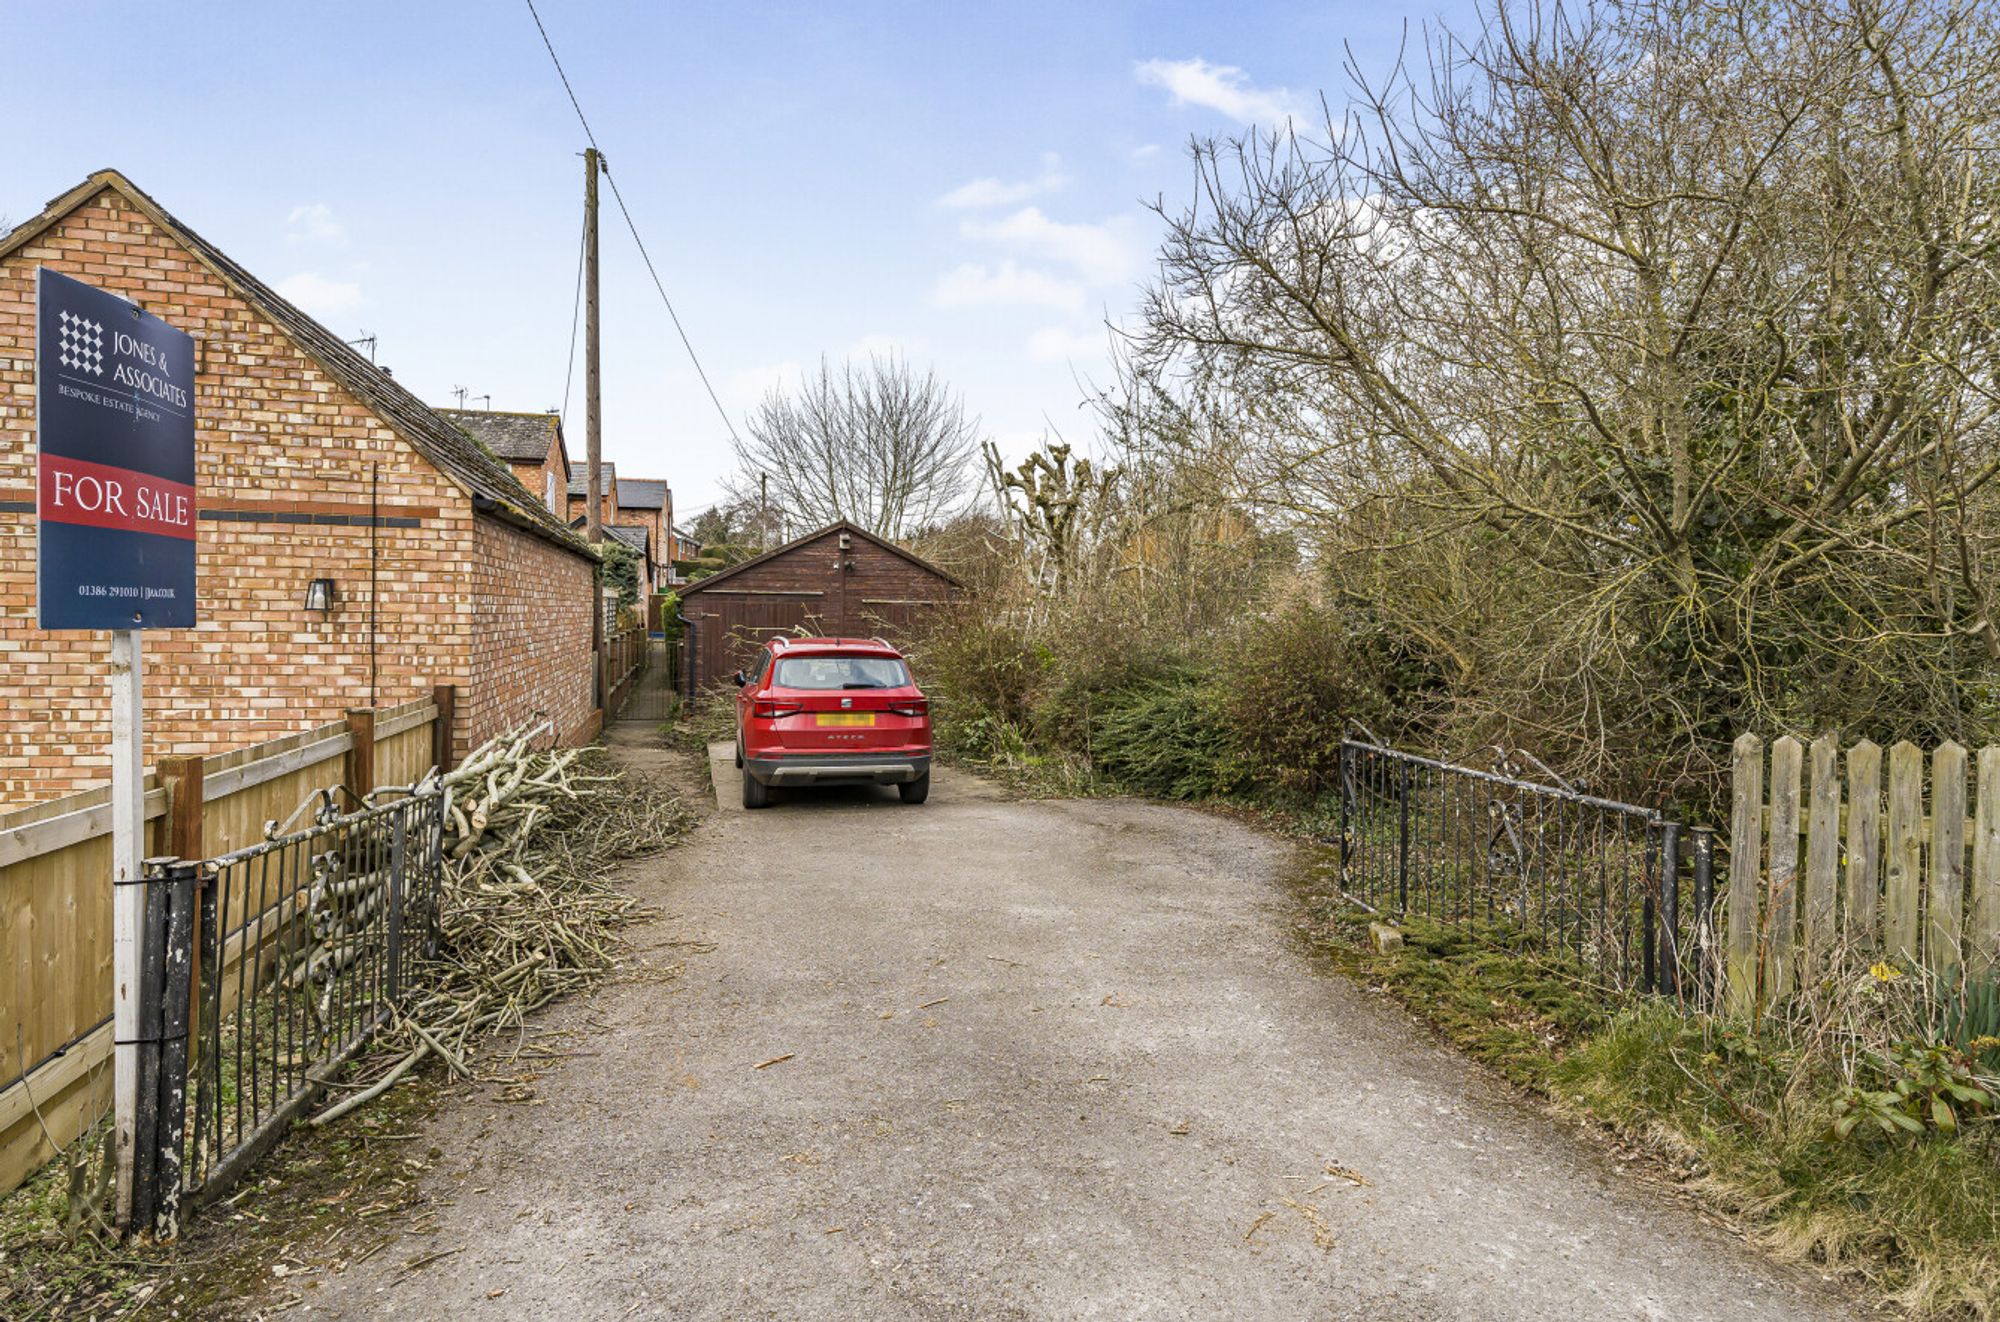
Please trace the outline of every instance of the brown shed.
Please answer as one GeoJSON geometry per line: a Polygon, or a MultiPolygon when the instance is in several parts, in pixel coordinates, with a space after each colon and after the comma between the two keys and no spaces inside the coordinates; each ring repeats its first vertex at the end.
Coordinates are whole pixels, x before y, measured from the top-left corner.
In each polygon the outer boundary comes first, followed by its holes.
{"type": "Polygon", "coordinates": [[[685,677],[690,695],[725,681],[768,638],[778,634],[902,638],[930,611],[958,594],[963,586],[949,574],[911,552],[844,520],[681,588],[681,612],[691,625],[685,647],[692,660],[685,677]]]}

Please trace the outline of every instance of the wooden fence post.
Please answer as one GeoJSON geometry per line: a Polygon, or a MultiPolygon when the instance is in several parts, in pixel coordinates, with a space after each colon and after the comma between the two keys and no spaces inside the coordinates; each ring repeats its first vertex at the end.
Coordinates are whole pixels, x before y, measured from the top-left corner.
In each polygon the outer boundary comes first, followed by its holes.
{"type": "Polygon", "coordinates": [[[1797,739],[1786,734],[1772,744],[1768,844],[1767,891],[1763,1002],[1768,1003],[1786,997],[1793,988],[1798,907],[1798,855],[1802,749],[1797,739]]]}
{"type": "Polygon", "coordinates": [[[1847,836],[1848,858],[1845,891],[1845,940],[1851,949],[1872,953],[1878,945],[1878,895],[1880,884],[1881,750],[1874,742],[1862,740],[1847,751],[1849,817],[1847,836]]]}
{"type": "Polygon", "coordinates": [[[1965,785],[1967,754],[1961,745],[1948,741],[1933,750],[1931,797],[1932,828],[1925,956],[1929,969],[1942,975],[1962,965],[1961,924],[1963,918],[1965,785]]]}
{"type": "Polygon", "coordinates": [[[1965,946],[1968,974],[1980,978],[2000,967],[2000,747],[1990,746],[1981,749],[1978,758],[1978,780],[1970,911],[1968,915],[1965,946]]]}
{"type": "Polygon", "coordinates": [[[1838,744],[1832,735],[1821,735],[1811,746],[1811,804],[1806,867],[1803,874],[1804,954],[1801,971],[1806,979],[1816,978],[1825,969],[1837,941],[1837,899],[1839,883],[1839,816],[1842,796],[1838,772],[1838,744]]]}
{"type": "Polygon", "coordinates": [[[1754,734],[1745,734],[1735,740],[1732,758],[1732,818],[1730,868],[1724,973],[1724,1004],[1727,1014],[1748,1015],[1756,1009],[1756,940],[1763,809],[1763,770],[1762,741],[1754,734]]]}
{"type": "Polygon", "coordinates": [[[205,780],[204,757],[197,755],[164,756],[159,763],[159,779],[168,796],[168,815],[162,853],[189,862],[199,861],[205,857],[204,802],[205,780]]]}
{"type": "Polygon", "coordinates": [[[355,800],[351,806],[358,808],[365,797],[375,786],[375,711],[367,708],[352,708],[346,712],[346,723],[352,743],[345,760],[343,782],[355,800]]]}
{"type": "Polygon", "coordinates": [[[455,706],[455,686],[448,684],[434,685],[432,697],[436,712],[432,726],[432,761],[441,774],[451,770],[453,765],[455,706]]]}
{"type": "Polygon", "coordinates": [[[1921,869],[1923,813],[1922,790],[1923,767],[1921,751],[1910,741],[1900,741],[1890,749],[1888,800],[1888,843],[1884,892],[1883,943],[1887,957],[1916,963],[1920,956],[1918,923],[1921,869]]]}

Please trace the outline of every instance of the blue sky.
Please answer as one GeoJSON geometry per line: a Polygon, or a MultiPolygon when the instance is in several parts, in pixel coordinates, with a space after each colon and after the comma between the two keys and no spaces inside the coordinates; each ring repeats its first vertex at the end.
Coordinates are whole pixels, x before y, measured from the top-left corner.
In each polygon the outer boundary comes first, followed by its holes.
{"type": "MultiPolygon", "coordinates": [[[[1050,422],[1077,440],[1088,435],[1078,378],[1102,379],[1108,360],[1103,320],[1128,313],[1151,266],[1158,225],[1143,203],[1190,199],[1189,137],[1234,134],[1340,90],[1344,42],[1374,71],[1392,62],[1404,32],[1441,11],[1381,4],[897,3],[537,4],[684,322],[735,425],[768,387],[818,358],[892,349],[940,370],[1009,453],[1020,454],[1050,422]]],[[[6,20],[9,74],[0,84],[0,114],[17,127],[0,145],[0,215],[20,221],[98,166],[118,167],[193,227],[345,335],[378,334],[380,360],[428,401],[449,404],[458,385],[502,408],[541,410],[563,402],[575,283],[584,140],[522,0],[322,6],[216,3],[27,5],[13,0],[6,20]]],[[[607,194],[603,241],[605,453],[632,474],[669,477],[683,518],[713,499],[733,465],[724,425],[700,387],[607,194]]],[[[568,404],[574,456],[582,451],[581,365],[568,404]]]]}

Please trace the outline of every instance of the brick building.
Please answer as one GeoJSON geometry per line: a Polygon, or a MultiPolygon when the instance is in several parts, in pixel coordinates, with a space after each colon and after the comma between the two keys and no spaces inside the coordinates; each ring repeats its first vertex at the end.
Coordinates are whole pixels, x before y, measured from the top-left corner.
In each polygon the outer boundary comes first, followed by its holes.
{"type": "Polygon", "coordinates": [[[492,455],[505,463],[515,478],[553,514],[564,518],[572,472],[558,412],[534,413],[440,408],[436,411],[470,435],[492,455]]]}
{"type": "Polygon", "coordinates": [[[678,589],[683,613],[692,624],[691,658],[684,682],[691,695],[724,682],[769,636],[802,632],[824,636],[881,636],[899,642],[934,610],[963,591],[956,578],[905,549],[844,520],[678,589]]]}
{"type": "MultiPolygon", "coordinates": [[[[589,479],[587,461],[576,463],[571,470],[565,518],[574,526],[586,517],[588,505],[586,494],[589,479]]],[[[617,504],[619,494],[615,462],[603,461],[600,466],[599,516],[601,523],[608,526],[619,522],[617,504]]]]}
{"type": "MultiPolygon", "coordinates": [[[[670,563],[675,557],[676,539],[672,524],[672,498],[670,485],[666,480],[620,477],[613,462],[601,462],[599,514],[605,533],[645,557],[642,581],[646,594],[667,587],[670,563]]],[[[584,529],[586,520],[588,478],[586,465],[572,467],[566,508],[572,529],[584,529]]]]}
{"type": "Polygon", "coordinates": [[[617,492],[619,523],[640,526],[647,530],[658,561],[663,564],[673,558],[672,533],[672,498],[670,484],[665,480],[628,477],[621,479],[617,492]]]}
{"type": "Polygon", "coordinates": [[[345,708],[401,702],[444,682],[458,686],[458,750],[539,712],[569,741],[596,729],[591,605],[599,558],[506,469],[447,420],[169,214],[116,171],[100,171],[0,239],[0,728],[0,808],[79,790],[109,774],[108,636],[43,632],[35,626],[35,268],[43,265],[128,298],[194,336],[200,625],[146,637],[147,757],[228,749],[338,718],[345,708]],[[306,608],[308,583],[331,578],[335,601],[326,612],[306,608]]]}

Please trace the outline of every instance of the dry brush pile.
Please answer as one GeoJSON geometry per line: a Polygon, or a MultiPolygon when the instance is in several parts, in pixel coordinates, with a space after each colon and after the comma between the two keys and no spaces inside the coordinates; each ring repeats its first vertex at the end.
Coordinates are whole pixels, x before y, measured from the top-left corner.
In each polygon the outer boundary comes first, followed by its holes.
{"type": "Polygon", "coordinates": [[[594,986],[614,969],[617,931],[644,915],[641,905],[605,880],[616,863],[667,849],[691,826],[694,814],[678,799],[653,782],[616,772],[599,749],[534,752],[531,745],[545,730],[529,726],[495,738],[441,779],[450,796],[437,901],[437,942],[433,953],[418,948],[405,974],[406,996],[353,1074],[363,1087],[313,1118],[321,1125],[379,1096],[430,1056],[439,1057],[455,1073],[470,1078],[469,1057],[482,1038],[523,1024],[528,1013],[564,995],[594,986]]]}

